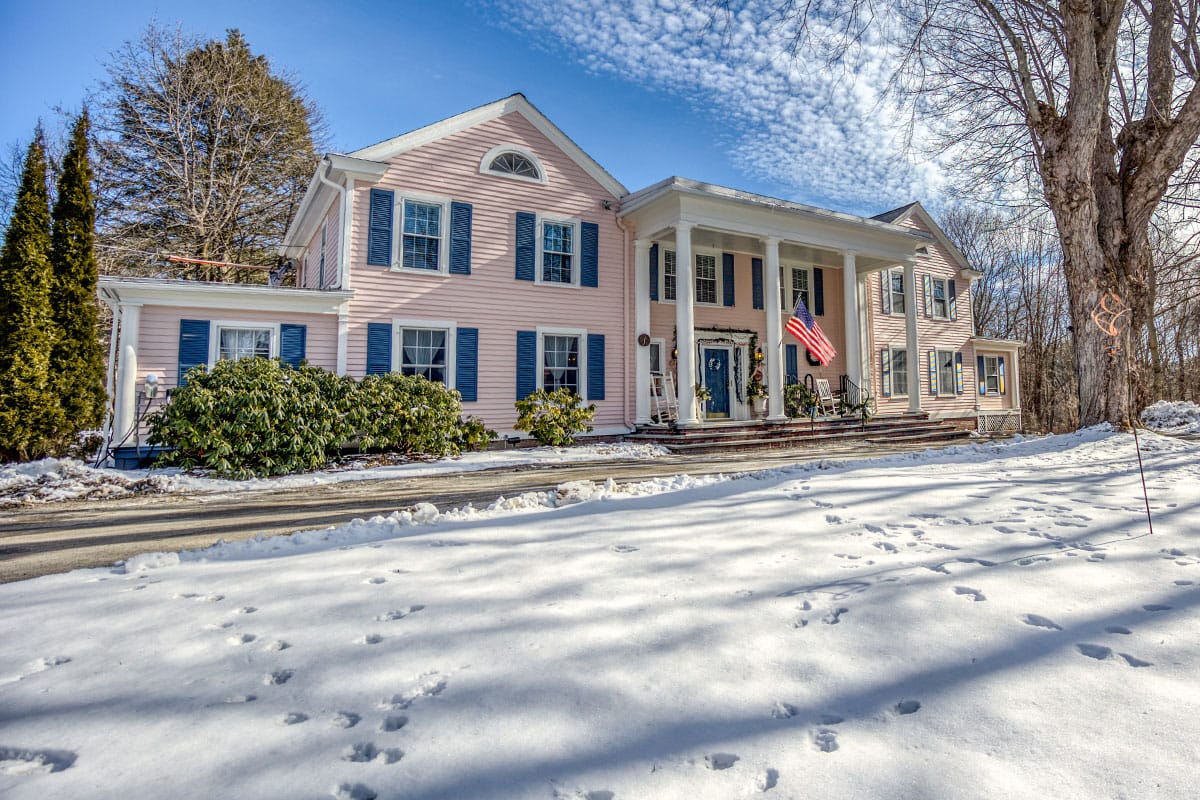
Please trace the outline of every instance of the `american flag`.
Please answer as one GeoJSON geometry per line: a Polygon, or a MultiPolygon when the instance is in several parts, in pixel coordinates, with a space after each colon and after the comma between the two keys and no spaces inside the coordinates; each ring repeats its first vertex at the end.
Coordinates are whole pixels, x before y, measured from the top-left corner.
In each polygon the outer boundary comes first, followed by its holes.
{"type": "Polygon", "coordinates": [[[838,353],[809,312],[802,297],[797,302],[792,315],[786,325],[787,330],[804,344],[807,349],[814,355],[823,366],[828,364],[838,353]]]}

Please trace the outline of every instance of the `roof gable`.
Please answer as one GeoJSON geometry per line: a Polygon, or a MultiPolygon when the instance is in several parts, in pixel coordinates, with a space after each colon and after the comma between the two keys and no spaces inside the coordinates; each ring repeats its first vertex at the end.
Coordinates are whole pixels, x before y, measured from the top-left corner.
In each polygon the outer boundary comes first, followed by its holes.
{"type": "Polygon", "coordinates": [[[628,193],[627,189],[537,109],[522,94],[518,93],[502,99],[390,139],[350,153],[352,157],[374,161],[384,161],[398,155],[487,121],[512,113],[518,113],[523,117],[615,198],[619,199],[628,193]]]}
{"type": "Polygon", "coordinates": [[[965,256],[957,246],[927,212],[919,202],[914,202],[909,204],[875,216],[873,219],[894,224],[901,224],[904,220],[915,217],[947,250],[961,269],[968,270],[974,269],[969,263],[965,256]]]}

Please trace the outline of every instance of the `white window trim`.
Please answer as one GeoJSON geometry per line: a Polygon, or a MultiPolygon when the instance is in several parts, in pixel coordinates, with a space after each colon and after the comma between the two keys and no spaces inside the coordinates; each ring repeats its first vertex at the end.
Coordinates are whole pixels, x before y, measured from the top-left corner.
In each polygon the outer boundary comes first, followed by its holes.
{"type": "Polygon", "coordinates": [[[808,280],[809,312],[815,317],[816,313],[813,307],[814,293],[813,265],[789,263],[780,264],[781,302],[785,307],[780,308],[782,314],[790,316],[795,307],[794,301],[791,294],[792,289],[791,282],[783,280],[785,272],[790,279],[790,271],[801,270],[807,272],[808,280]]]}
{"type": "Polygon", "coordinates": [[[1001,396],[999,390],[999,363],[1001,356],[997,355],[989,355],[981,353],[980,356],[983,360],[984,364],[984,370],[982,375],[977,376],[977,383],[984,385],[987,389],[987,394],[992,395],[1001,396]],[[996,377],[997,388],[994,392],[987,383],[987,378],[993,375],[996,377]],[[989,360],[995,363],[995,373],[989,373],[987,367],[989,360]]]}
{"type": "MultiPolygon", "coordinates": [[[[882,280],[886,281],[887,289],[888,293],[891,297],[891,311],[885,314],[889,316],[905,317],[905,310],[896,311],[896,295],[891,289],[891,276],[895,273],[899,273],[903,282],[904,267],[897,267],[888,269],[880,273],[882,280]]],[[[900,294],[903,303],[907,303],[907,291],[900,294]]]]}
{"type": "Polygon", "coordinates": [[[538,213],[536,219],[535,284],[539,285],[566,288],[579,288],[581,284],[581,219],[577,217],[565,217],[538,213]],[[544,265],[544,223],[563,224],[568,224],[573,227],[572,240],[572,282],[545,281],[543,277],[544,265]]]}
{"type": "Polygon", "coordinates": [[[931,318],[941,320],[949,320],[950,295],[949,294],[949,279],[930,275],[930,286],[931,296],[929,300],[932,313],[931,318]],[[945,314],[939,315],[936,308],[936,296],[935,291],[937,282],[943,283],[943,293],[945,309],[945,314]]]}
{"type": "Polygon", "coordinates": [[[456,389],[456,368],[457,326],[456,322],[421,319],[393,318],[392,323],[392,353],[391,372],[400,372],[402,365],[402,330],[407,329],[429,329],[446,331],[446,386],[451,389],[456,389]]]}
{"type": "Polygon", "coordinates": [[[957,376],[955,355],[959,351],[938,349],[935,350],[938,367],[938,390],[937,397],[944,397],[953,398],[958,396],[957,387],[957,376]],[[949,391],[944,391],[941,383],[942,365],[942,361],[941,356],[948,353],[951,357],[951,385],[949,391]]]}
{"type": "MultiPolygon", "coordinates": [[[[716,302],[703,302],[693,299],[694,306],[711,307],[723,307],[724,303],[724,266],[723,251],[706,248],[693,248],[693,263],[692,267],[693,285],[693,298],[697,297],[695,282],[698,277],[695,261],[696,257],[703,255],[715,256],[716,264],[716,302]]],[[[665,292],[666,283],[665,278],[666,253],[670,252],[674,254],[677,250],[663,247],[658,267],[660,292],[659,290],[660,303],[671,305],[676,303],[676,299],[666,299],[665,292]]],[[[676,295],[678,295],[678,265],[676,260],[676,295]]]]}
{"type": "Polygon", "coordinates": [[[886,345],[889,350],[889,357],[890,371],[892,383],[892,392],[889,398],[907,398],[911,389],[908,386],[908,375],[907,362],[905,369],[899,373],[903,374],[906,385],[906,391],[902,393],[896,391],[896,378],[898,371],[895,367],[895,354],[898,352],[905,353],[906,363],[908,354],[906,345],[886,345]]]}
{"type": "Polygon", "coordinates": [[[546,185],[548,181],[544,166],[535,154],[527,148],[513,144],[502,144],[494,147],[485,154],[481,160],[479,170],[480,174],[493,176],[535,184],[546,185]],[[505,152],[514,152],[528,159],[538,171],[540,178],[534,178],[503,172],[493,171],[490,166],[494,159],[505,152]]]}
{"type": "Polygon", "coordinates": [[[279,358],[280,330],[280,323],[266,323],[259,321],[250,321],[222,320],[210,322],[210,336],[208,360],[208,368],[213,369],[219,360],[220,346],[220,333],[222,329],[245,329],[270,330],[270,351],[269,358],[279,358]]]}
{"type": "Polygon", "coordinates": [[[397,192],[393,213],[395,222],[393,226],[396,232],[393,239],[392,265],[389,271],[418,275],[449,275],[449,255],[448,251],[451,201],[449,197],[397,192]],[[438,270],[403,267],[404,214],[404,205],[407,200],[423,204],[441,206],[438,270]]]}
{"type": "Polygon", "coordinates": [[[537,338],[536,357],[536,386],[538,390],[544,390],[544,339],[545,335],[568,336],[579,336],[579,360],[578,375],[579,389],[578,394],[583,403],[588,401],[587,390],[587,329],[579,328],[549,327],[537,326],[536,331],[537,338]]]}

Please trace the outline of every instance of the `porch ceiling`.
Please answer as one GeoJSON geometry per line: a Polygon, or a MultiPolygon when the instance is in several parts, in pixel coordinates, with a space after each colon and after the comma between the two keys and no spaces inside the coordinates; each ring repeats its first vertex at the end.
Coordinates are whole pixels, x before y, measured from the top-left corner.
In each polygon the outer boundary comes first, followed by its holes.
{"type": "MultiPolygon", "coordinates": [[[[697,226],[692,231],[692,249],[710,249],[725,252],[744,253],[764,258],[765,252],[761,238],[733,232],[697,226]]],[[[797,242],[783,241],[780,245],[780,260],[786,263],[796,262],[828,268],[841,269],[844,265],[842,252],[797,242]]],[[[866,273],[888,268],[896,265],[896,260],[874,257],[861,253],[856,256],[857,273],[866,273]]],[[[649,237],[669,249],[673,248],[675,243],[675,233],[673,228],[667,228],[649,237]]]]}

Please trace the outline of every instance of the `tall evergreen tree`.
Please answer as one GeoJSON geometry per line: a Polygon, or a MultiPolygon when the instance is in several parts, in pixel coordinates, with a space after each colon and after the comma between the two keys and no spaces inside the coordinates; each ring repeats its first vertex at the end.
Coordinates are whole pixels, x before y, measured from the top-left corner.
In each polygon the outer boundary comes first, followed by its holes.
{"type": "Polygon", "coordinates": [[[69,441],[80,431],[101,426],[105,402],[104,361],[97,330],[98,318],[95,294],[98,274],[94,248],[95,202],[92,185],[93,175],[89,157],[88,135],[90,122],[86,108],[76,121],[57,185],[57,196],[52,215],[51,261],[53,274],[51,306],[58,338],[50,356],[50,378],[63,410],[63,441],[69,441]]]}
{"type": "Polygon", "coordinates": [[[46,158],[43,133],[40,127],[28,149],[11,219],[0,255],[0,459],[23,459],[47,455],[54,448],[54,438],[60,426],[61,409],[49,381],[50,353],[56,340],[50,303],[52,276],[50,261],[51,238],[46,158]]]}

